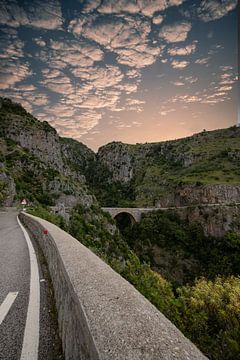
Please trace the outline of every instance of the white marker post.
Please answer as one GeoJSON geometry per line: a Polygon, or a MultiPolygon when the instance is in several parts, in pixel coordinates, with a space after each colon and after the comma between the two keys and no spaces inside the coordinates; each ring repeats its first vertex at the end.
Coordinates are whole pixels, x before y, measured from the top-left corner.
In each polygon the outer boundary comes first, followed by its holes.
{"type": "Polygon", "coordinates": [[[24,198],[21,202],[22,208],[22,210],[26,210],[26,208],[25,208],[27,204],[26,198],[25,200],[24,198]]]}

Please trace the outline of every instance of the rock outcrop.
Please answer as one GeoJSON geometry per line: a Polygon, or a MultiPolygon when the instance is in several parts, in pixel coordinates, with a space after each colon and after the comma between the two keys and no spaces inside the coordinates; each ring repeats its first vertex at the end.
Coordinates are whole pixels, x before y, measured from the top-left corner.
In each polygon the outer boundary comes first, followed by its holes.
{"type": "Polygon", "coordinates": [[[206,236],[211,236],[219,238],[225,235],[225,233],[230,232],[240,233],[240,204],[236,205],[232,205],[212,206],[200,206],[177,209],[175,210],[179,215],[182,220],[186,220],[191,224],[196,223],[200,224],[206,236]]]}
{"type": "Polygon", "coordinates": [[[1,145],[0,154],[3,161],[2,168],[0,171],[1,197],[0,199],[3,205],[10,206],[19,201],[16,197],[26,196],[30,202],[36,200],[44,203],[50,205],[54,202],[56,206],[66,206],[70,208],[74,206],[79,202],[83,204],[91,204],[96,200],[93,196],[89,194],[86,184],[84,173],[87,164],[94,160],[95,156],[94,152],[76,141],[59,137],[55,129],[50,126],[47,122],[41,122],[28,113],[18,104],[16,104],[7,99],[0,98],[0,117],[1,121],[0,138],[1,145]],[[16,185],[17,183],[18,191],[16,191],[16,185]],[[32,185],[33,179],[36,180],[32,185]]]}
{"type": "Polygon", "coordinates": [[[215,185],[206,185],[202,186],[192,185],[184,186],[177,188],[175,192],[162,197],[155,202],[156,207],[179,207],[192,205],[209,204],[235,204],[240,203],[240,186],[223,185],[217,184],[215,185]]]}
{"type": "Polygon", "coordinates": [[[112,180],[121,182],[126,183],[132,179],[133,175],[133,162],[134,158],[130,152],[130,148],[129,145],[118,142],[114,142],[100,148],[98,152],[98,157],[100,161],[107,166],[112,174],[112,180]]]}

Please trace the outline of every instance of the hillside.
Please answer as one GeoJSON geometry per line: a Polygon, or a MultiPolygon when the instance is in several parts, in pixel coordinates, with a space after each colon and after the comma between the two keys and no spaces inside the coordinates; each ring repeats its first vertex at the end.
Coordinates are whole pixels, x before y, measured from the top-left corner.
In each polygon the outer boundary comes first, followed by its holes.
{"type": "Polygon", "coordinates": [[[11,100],[0,98],[0,120],[1,124],[0,137],[0,156],[1,170],[0,174],[1,194],[1,199],[2,203],[8,206],[19,203],[22,198],[26,198],[31,203],[39,203],[45,205],[55,205],[72,207],[78,203],[79,201],[84,204],[91,204],[95,201],[92,195],[89,194],[84,174],[86,163],[95,159],[95,154],[84,145],[76,141],[59,137],[55,129],[50,126],[47,122],[41,122],[28,113],[18,104],[13,103],[11,100]]]}
{"type": "MultiPolygon", "coordinates": [[[[7,99],[0,98],[0,119],[1,123],[0,138],[11,140],[20,146],[24,152],[28,151],[44,164],[62,175],[82,184],[86,181],[89,187],[103,206],[146,206],[167,207],[209,203],[229,203],[240,202],[240,128],[236,127],[208,132],[204,131],[187,138],[164,142],[130,145],[117,142],[110,143],[100,148],[97,154],[81,143],[73,139],[61,138],[54,129],[46,122],[41,122],[28,113],[18,104],[14,103],[7,99]]],[[[7,163],[2,162],[2,169],[7,163]]],[[[3,149],[0,155],[4,156],[3,149]]]]}
{"type": "Polygon", "coordinates": [[[239,266],[240,240],[240,181],[240,129],[236,127],[198,134],[188,138],[159,143],[130,145],[114,142],[103,147],[96,154],[86,146],[72,139],[61,138],[48,123],[39,121],[21,107],[7,99],[0,98],[0,206],[18,206],[22,198],[26,198],[29,204],[28,211],[62,227],[99,256],[130,282],[178,327],[211,359],[240,360],[240,320],[239,316],[240,272],[239,266]],[[102,205],[118,206],[175,206],[192,205],[184,208],[151,212],[142,218],[141,222],[119,232],[113,219],[101,210],[102,205]],[[59,215],[54,215],[49,206],[54,206],[59,215]],[[222,205],[209,207],[205,203],[222,205]]]}
{"type": "Polygon", "coordinates": [[[187,138],[157,143],[130,145],[114,142],[100,148],[97,156],[108,168],[112,175],[112,182],[121,182],[125,187],[129,187],[135,195],[133,201],[129,199],[130,204],[138,206],[181,206],[189,204],[210,203],[240,201],[240,189],[235,187],[240,184],[240,127],[234,127],[226,129],[218,130],[209,132],[205,131],[187,138]]]}

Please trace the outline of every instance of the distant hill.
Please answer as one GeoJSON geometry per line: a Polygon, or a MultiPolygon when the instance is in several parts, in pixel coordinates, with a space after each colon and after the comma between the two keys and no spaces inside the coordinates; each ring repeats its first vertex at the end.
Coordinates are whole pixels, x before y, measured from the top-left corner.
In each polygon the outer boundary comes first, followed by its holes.
{"type": "MultiPolygon", "coordinates": [[[[191,204],[210,203],[222,203],[240,201],[240,127],[231,127],[231,128],[212,131],[205,131],[186,138],[170,141],[132,145],[124,144],[120,142],[113,142],[100,148],[97,156],[100,162],[106,165],[111,175],[111,182],[123,185],[130,195],[128,203],[137,206],[182,206],[191,204]]],[[[108,193],[105,200],[110,198],[108,193]]]]}
{"type": "Polygon", "coordinates": [[[97,154],[83,144],[75,140],[61,137],[57,134],[56,130],[45,121],[41,123],[21,106],[5,98],[0,98],[0,135],[1,147],[0,151],[1,163],[0,185],[2,189],[1,196],[9,205],[15,199],[27,197],[32,201],[42,201],[46,196],[46,202],[53,204],[62,203],[66,205],[74,204],[77,200],[90,192],[94,194],[102,206],[149,206],[166,207],[208,203],[225,203],[240,202],[240,127],[234,127],[209,132],[205,131],[187,138],[164,142],[130,145],[119,142],[112,142],[100,148],[97,154]],[[28,186],[31,181],[33,186],[28,186]]]}

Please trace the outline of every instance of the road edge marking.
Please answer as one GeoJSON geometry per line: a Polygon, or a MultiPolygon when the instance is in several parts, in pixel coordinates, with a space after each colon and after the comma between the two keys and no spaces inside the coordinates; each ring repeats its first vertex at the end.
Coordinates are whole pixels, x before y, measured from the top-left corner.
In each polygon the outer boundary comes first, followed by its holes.
{"type": "Polygon", "coordinates": [[[25,326],[23,343],[22,348],[21,356],[20,360],[38,360],[39,334],[40,308],[40,293],[39,276],[38,265],[35,251],[29,236],[26,230],[21,223],[17,215],[17,220],[20,227],[23,232],[26,242],[27,242],[30,260],[30,287],[28,308],[26,321],[25,326]]]}
{"type": "Polygon", "coordinates": [[[18,294],[18,292],[9,292],[8,294],[0,306],[0,325],[4,320],[8,313],[16,298],[18,294]]]}

